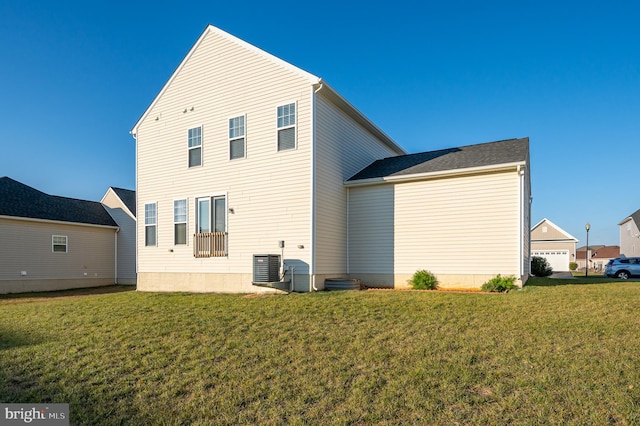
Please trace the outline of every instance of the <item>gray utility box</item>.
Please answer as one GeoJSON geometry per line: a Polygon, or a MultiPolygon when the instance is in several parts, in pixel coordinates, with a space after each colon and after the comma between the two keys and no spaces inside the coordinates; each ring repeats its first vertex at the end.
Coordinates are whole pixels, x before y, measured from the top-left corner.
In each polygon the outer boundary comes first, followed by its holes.
{"type": "Polygon", "coordinates": [[[267,255],[253,255],[253,282],[259,283],[276,282],[280,281],[279,273],[280,267],[280,255],[269,254],[267,255]]]}

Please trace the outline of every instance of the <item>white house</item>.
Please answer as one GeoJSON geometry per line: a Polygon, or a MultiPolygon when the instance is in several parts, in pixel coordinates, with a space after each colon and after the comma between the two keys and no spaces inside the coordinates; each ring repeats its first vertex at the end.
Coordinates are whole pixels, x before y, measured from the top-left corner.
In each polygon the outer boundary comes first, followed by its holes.
{"type": "MultiPolygon", "coordinates": [[[[212,26],[208,26],[131,131],[136,141],[137,216],[138,289],[143,291],[252,292],[264,290],[253,285],[255,268],[254,255],[281,254],[295,291],[310,291],[323,288],[325,278],[348,276],[395,288],[413,268],[434,268],[439,275],[454,275],[451,286],[479,287],[479,280],[498,273],[515,275],[524,281],[528,275],[529,186],[528,139],[493,144],[493,152],[502,146],[517,151],[516,158],[498,155],[497,162],[452,155],[434,163],[437,167],[400,178],[397,184],[358,178],[358,174],[380,159],[406,155],[406,151],[322,80],[212,26]],[[359,195],[393,186],[399,195],[417,184],[419,193],[428,196],[438,215],[450,214],[457,225],[445,226],[457,240],[449,262],[430,263],[430,258],[405,260],[403,255],[417,247],[401,247],[407,242],[393,236],[394,246],[380,239],[369,247],[358,242],[357,226],[377,219],[378,211],[368,215],[355,204],[359,195]],[[355,259],[377,249],[383,244],[399,263],[387,263],[382,277],[373,277],[377,270],[364,270],[355,259]],[[479,247],[510,254],[491,265],[496,256],[479,252],[479,247]],[[483,190],[489,203],[482,201],[483,194],[466,203],[464,198],[483,190]],[[494,236],[497,221],[506,229],[499,238],[494,236]],[[468,259],[479,259],[466,266],[447,269],[447,265],[468,263],[468,259]],[[459,189],[456,204],[445,192],[459,189]]],[[[424,200],[412,198],[408,191],[404,202],[381,198],[380,203],[396,211],[416,209],[412,218],[418,226],[429,213],[424,200]]],[[[438,229],[437,220],[424,228],[424,249],[434,250],[427,237],[438,229]]],[[[438,237],[438,245],[452,244],[452,240],[438,237]]],[[[475,148],[454,149],[473,153],[475,148]]],[[[394,228],[402,224],[386,222],[394,228]]]]}
{"type": "Polygon", "coordinates": [[[620,253],[628,257],[635,257],[640,256],[640,210],[637,210],[619,223],[620,235],[620,253]]]}
{"type": "MultiPolygon", "coordinates": [[[[0,237],[4,243],[0,249],[0,293],[12,293],[59,290],[65,289],[111,285],[118,282],[118,263],[135,265],[135,252],[128,252],[129,258],[125,259],[126,249],[118,253],[119,241],[135,239],[134,227],[120,227],[118,223],[124,223],[116,216],[112,217],[106,206],[98,202],[56,196],[47,194],[7,177],[1,177],[0,182],[0,237]]],[[[135,283],[135,268],[127,274],[128,283],[135,283]]],[[[122,195],[125,191],[135,199],[134,191],[118,190],[122,195]]],[[[113,196],[111,201],[115,203],[117,197],[113,196]]]]}
{"type": "Polygon", "coordinates": [[[117,284],[126,284],[131,285],[136,284],[136,196],[135,191],[114,187],[110,187],[102,198],[100,202],[119,227],[115,248],[116,264],[116,268],[115,275],[117,284]]]}

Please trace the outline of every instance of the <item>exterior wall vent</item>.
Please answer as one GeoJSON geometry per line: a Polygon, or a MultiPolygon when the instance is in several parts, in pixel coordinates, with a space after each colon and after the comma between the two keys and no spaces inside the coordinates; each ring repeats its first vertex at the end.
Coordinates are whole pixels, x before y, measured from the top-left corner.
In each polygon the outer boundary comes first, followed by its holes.
{"type": "Polygon", "coordinates": [[[270,254],[266,255],[253,255],[253,283],[263,283],[278,282],[280,279],[279,275],[280,265],[280,255],[270,254]]]}

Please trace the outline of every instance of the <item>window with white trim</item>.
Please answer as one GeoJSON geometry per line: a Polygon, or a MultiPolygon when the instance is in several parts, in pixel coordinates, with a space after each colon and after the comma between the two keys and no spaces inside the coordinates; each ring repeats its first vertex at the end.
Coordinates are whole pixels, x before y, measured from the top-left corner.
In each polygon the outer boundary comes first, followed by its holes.
{"type": "Polygon", "coordinates": [[[181,199],[179,200],[174,200],[174,245],[187,245],[187,199],[181,199]]]}
{"type": "Polygon", "coordinates": [[[157,246],[157,203],[149,203],[145,205],[145,246],[157,246]]]}
{"type": "Polygon", "coordinates": [[[231,160],[245,157],[245,115],[229,118],[229,151],[231,160]]]}
{"type": "Polygon", "coordinates": [[[52,237],[52,252],[67,253],[68,251],[68,237],[66,236],[54,235],[52,237]]]}
{"type": "Polygon", "coordinates": [[[188,163],[189,167],[194,167],[202,165],[202,127],[196,127],[188,130],[188,163]]]}
{"type": "Polygon", "coordinates": [[[278,151],[293,149],[296,147],[296,103],[292,103],[277,107],[277,117],[278,147],[278,151]]]}

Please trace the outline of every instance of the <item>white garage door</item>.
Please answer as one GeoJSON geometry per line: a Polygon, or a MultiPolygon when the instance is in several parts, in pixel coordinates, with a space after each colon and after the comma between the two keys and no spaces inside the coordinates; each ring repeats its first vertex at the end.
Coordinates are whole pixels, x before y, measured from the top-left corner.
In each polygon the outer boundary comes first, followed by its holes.
{"type": "Polygon", "coordinates": [[[543,257],[547,260],[554,272],[555,271],[568,271],[569,269],[570,258],[569,255],[569,250],[545,250],[543,251],[532,251],[532,256],[536,256],[543,257]]]}

